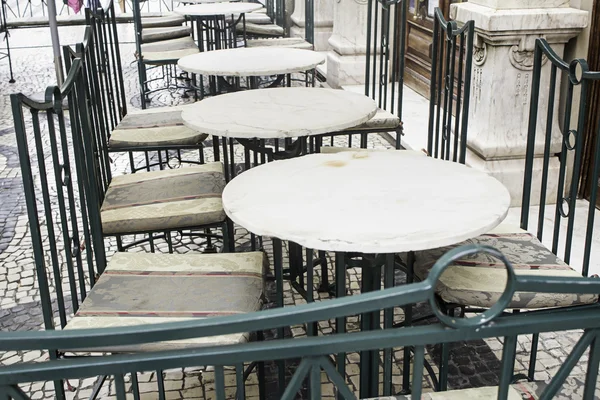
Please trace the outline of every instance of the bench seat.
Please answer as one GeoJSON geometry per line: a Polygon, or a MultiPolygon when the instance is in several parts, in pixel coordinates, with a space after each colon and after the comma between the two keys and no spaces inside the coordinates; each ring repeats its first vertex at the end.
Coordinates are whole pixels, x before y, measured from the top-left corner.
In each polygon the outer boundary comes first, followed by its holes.
{"type": "Polygon", "coordinates": [[[132,111],[126,115],[112,132],[109,141],[109,151],[123,151],[134,150],[138,147],[156,147],[165,148],[181,146],[191,146],[198,145],[206,139],[207,135],[187,127],[180,116],[185,106],[174,106],[132,111]]]}
{"type": "Polygon", "coordinates": [[[105,235],[120,235],[156,231],[177,230],[224,223],[226,217],[222,202],[222,193],[225,186],[223,165],[220,161],[197,166],[114,176],[108,188],[101,209],[102,230],[105,235]]]}
{"type": "Polygon", "coordinates": [[[149,43],[182,38],[189,37],[192,31],[190,26],[177,26],[175,27],[164,27],[148,28],[144,28],[142,32],[142,43],[149,43]]]}
{"type": "Polygon", "coordinates": [[[162,41],[154,43],[142,44],[142,53],[144,61],[148,64],[159,65],[173,63],[177,62],[181,58],[188,55],[195,54],[199,52],[197,45],[191,37],[188,36],[183,38],[162,41]]]}
{"type": "Polygon", "coordinates": [[[268,46],[279,47],[304,49],[313,50],[313,45],[301,38],[263,38],[261,39],[248,39],[246,47],[270,47],[268,46]]]}
{"type": "Polygon", "coordinates": [[[178,14],[173,13],[158,17],[142,17],[141,22],[142,28],[153,28],[168,27],[181,26],[185,21],[185,17],[178,14]]]}
{"type": "MultiPolygon", "coordinates": [[[[421,280],[425,279],[436,261],[449,250],[465,244],[480,244],[494,247],[504,254],[512,264],[516,274],[521,274],[570,278],[581,277],[581,273],[574,270],[544,246],[534,235],[516,228],[511,228],[501,224],[498,228],[488,233],[455,245],[415,253],[415,275],[421,280]]],[[[497,302],[504,290],[506,283],[506,271],[501,261],[482,254],[476,254],[456,262],[445,271],[436,287],[436,292],[445,302],[464,306],[489,308],[497,302]]],[[[535,309],[553,307],[563,307],[594,303],[598,301],[598,295],[557,294],[528,292],[516,292],[507,308],[512,309],[535,309]]]]}
{"type": "MultiPolygon", "coordinates": [[[[259,24],[246,22],[246,32],[249,36],[272,37],[280,37],[284,35],[284,29],[278,25],[272,24],[259,24]]],[[[237,30],[240,31],[244,28],[242,24],[237,24],[237,30]]]]}
{"type": "MultiPolygon", "coordinates": [[[[67,323],[66,330],[148,325],[247,313],[262,310],[264,291],[264,277],[268,261],[262,252],[207,254],[173,254],[121,252],[115,254],[73,318],[67,323]]],[[[171,350],[205,346],[228,345],[249,341],[249,333],[243,333],[144,344],[86,349],[96,352],[130,352],[171,350]]]]}

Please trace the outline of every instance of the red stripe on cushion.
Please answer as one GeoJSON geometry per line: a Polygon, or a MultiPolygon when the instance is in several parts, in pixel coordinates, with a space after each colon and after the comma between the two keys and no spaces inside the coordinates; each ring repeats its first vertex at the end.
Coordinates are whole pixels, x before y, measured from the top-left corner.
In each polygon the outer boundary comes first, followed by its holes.
{"type": "Polygon", "coordinates": [[[87,312],[83,311],[78,312],[75,316],[104,316],[127,317],[179,317],[183,316],[198,317],[218,316],[237,315],[242,313],[240,312],[227,312],[219,311],[221,312],[213,311],[215,312],[207,311],[178,311],[168,312],[138,311],[133,312],[125,311],[107,311],[105,312],[92,310],[87,312]]]}
{"type": "MultiPolygon", "coordinates": [[[[514,269],[520,269],[543,270],[572,270],[572,268],[567,265],[557,264],[542,264],[538,265],[524,264],[518,264],[516,263],[512,265],[514,269]]],[[[452,265],[465,266],[483,267],[498,268],[505,268],[505,265],[503,263],[483,262],[459,261],[455,261],[452,265]]]]}
{"type": "Polygon", "coordinates": [[[194,276],[217,277],[227,276],[240,277],[253,277],[262,278],[262,273],[240,272],[214,271],[205,272],[183,271],[136,271],[114,270],[106,270],[103,275],[123,275],[146,276],[194,276]]]}

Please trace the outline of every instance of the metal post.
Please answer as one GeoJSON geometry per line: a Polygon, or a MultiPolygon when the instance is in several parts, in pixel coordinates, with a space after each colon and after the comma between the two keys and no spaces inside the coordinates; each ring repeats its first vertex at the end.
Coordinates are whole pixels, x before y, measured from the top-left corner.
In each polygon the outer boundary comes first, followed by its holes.
{"type": "Polygon", "coordinates": [[[50,0],[46,3],[48,4],[48,9],[49,25],[52,43],[55,69],[57,80],[59,86],[63,84],[64,80],[64,76],[62,60],[57,24],[56,15],[56,7],[55,0],[50,0]]]}

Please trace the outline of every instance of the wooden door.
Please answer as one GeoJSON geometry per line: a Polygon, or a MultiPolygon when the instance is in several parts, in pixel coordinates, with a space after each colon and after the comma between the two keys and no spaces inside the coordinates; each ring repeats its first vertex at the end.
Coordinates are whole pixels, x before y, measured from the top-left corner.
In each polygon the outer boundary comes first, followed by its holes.
{"type": "Polygon", "coordinates": [[[450,4],[462,2],[459,0],[409,0],[409,7],[407,21],[407,31],[408,35],[405,58],[405,84],[425,97],[429,98],[430,77],[433,34],[433,12],[436,7],[440,7],[444,14],[445,18],[449,17],[450,4]]]}

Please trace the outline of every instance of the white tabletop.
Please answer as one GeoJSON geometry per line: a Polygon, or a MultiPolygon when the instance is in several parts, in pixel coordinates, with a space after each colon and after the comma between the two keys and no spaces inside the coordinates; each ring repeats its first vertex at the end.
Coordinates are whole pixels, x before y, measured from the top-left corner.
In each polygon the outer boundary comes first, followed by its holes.
{"type": "Polygon", "coordinates": [[[196,4],[178,7],[173,10],[174,12],[182,15],[197,16],[211,16],[235,14],[245,13],[257,10],[263,7],[263,5],[259,3],[250,3],[238,2],[234,3],[228,2],[222,2],[218,3],[196,4]]]}
{"type": "Polygon", "coordinates": [[[282,88],[260,89],[230,93],[209,98],[185,107],[182,116],[185,124],[192,129],[212,135],[249,139],[253,138],[268,139],[276,138],[299,137],[335,132],[359,125],[369,120],[375,115],[377,108],[375,101],[364,95],[341,90],[299,87],[286,87],[282,88]]]}
{"type": "Polygon", "coordinates": [[[255,47],[251,48],[236,48],[204,52],[184,57],[178,60],[178,65],[182,70],[192,73],[216,76],[237,76],[241,77],[285,74],[310,70],[325,62],[325,55],[311,50],[307,50],[278,47],[255,47]]]}
{"type": "Polygon", "coordinates": [[[499,181],[483,172],[459,164],[427,157],[416,152],[391,150],[378,152],[342,152],[335,154],[314,154],[287,160],[272,162],[249,170],[234,178],[223,191],[223,205],[228,216],[236,223],[256,234],[295,242],[305,247],[317,250],[371,253],[393,253],[422,250],[455,244],[487,232],[499,224],[506,216],[510,203],[510,193],[499,181]]]}
{"type": "Polygon", "coordinates": [[[236,2],[241,0],[176,0],[174,1],[179,3],[196,4],[215,3],[230,2],[236,2]]]}

